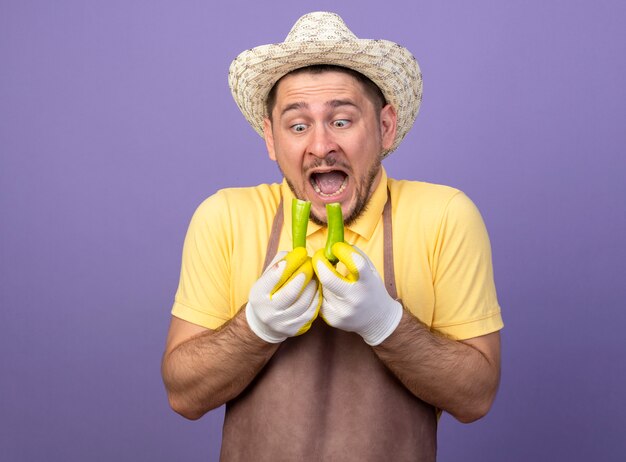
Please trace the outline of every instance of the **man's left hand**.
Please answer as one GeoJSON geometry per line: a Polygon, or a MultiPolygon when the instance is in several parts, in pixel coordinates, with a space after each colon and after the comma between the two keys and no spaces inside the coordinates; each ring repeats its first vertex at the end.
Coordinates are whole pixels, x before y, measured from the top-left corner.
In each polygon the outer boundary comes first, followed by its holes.
{"type": "Polygon", "coordinates": [[[371,346],[379,345],[395,330],[399,323],[403,312],[402,305],[389,295],[381,278],[369,258],[359,249],[343,242],[333,244],[332,252],[348,270],[347,276],[342,276],[326,258],[322,248],[313,257],[313,267],[322,286],[323,301],[320,313],[324,320],[333,327],[357,333],[371,346]]]}

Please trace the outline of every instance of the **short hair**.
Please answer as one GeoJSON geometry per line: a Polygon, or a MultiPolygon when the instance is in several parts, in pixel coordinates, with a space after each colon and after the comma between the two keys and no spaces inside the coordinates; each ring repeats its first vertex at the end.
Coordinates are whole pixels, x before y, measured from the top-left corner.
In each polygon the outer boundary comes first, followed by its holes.
{"type": "Polygon", "coordinates": [[[370,79],[366,76],[350,68],[335,65],[325,64],[317,64],[296,69],[282,76],[273,86],[269,92],[266,101],[266,109],[267,115],[272,121],[272,112],[276,102],[276,95],[278,86],[282,79],[289,75],[294,75],[304,73],[320,74],[326,72],[340,72],[350,75],[363,85],[366,95],[375,106],[377,114],[387,103],[385,98],[379,87],[370,79]]]}

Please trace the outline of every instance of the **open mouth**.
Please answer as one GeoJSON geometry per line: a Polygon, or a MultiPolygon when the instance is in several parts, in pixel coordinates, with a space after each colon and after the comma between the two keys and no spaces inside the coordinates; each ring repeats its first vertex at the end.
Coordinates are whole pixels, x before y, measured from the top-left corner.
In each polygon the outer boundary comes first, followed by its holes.
{"type": "Polygon", "coordinates": [[[327,197],[329,198],[340,195],[346,188],[348,183],[348,175],[341,171],[337,170],[332,170],[325,172],[316,172],[311,174],[310,178],[310,182],[315,192],[322,197],[327,197]]]}

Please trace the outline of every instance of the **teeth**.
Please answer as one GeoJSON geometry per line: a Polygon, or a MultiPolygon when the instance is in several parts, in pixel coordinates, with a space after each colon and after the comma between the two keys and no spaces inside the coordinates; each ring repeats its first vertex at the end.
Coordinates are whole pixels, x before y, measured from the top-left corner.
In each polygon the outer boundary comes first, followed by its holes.
{"type": "Polygon", "coordinates": [[[323,193],[315,182],[313,181],[310,182],[312,186],[316,193],[323,197],[330,198],[339,195],[346,189],[348,180],[348,177],[346,176],[342,184],[339,189],[339,190],[334,193],[330,194],[323,193]]]}

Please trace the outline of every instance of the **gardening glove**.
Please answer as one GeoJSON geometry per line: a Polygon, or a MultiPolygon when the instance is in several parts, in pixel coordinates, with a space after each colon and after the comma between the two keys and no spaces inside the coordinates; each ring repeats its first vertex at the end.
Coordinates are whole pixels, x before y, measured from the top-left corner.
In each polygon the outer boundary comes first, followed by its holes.
{"type": "Polygon", "coordinates": [[[321,304],[321,293],[317,280],[313,278],[314,274],[310,258],[304,248],[300,247],[290,252],[279,252],[261,276],[252,287],[249,294],[249,300],[245,309],[246,319],[252,331],[260,338],[271,343],[278,343],[283,341],[288,337],[302,334],[308,330],[318,314],[321,304]]]}
{"type": "Polygon", "coordinates": [[[372,346],[379,345],[395,330],[399,323],[403,313],[402,305],[389,295],[381,278],[369,258],[359,249],[343,242],[333,244],[332,252],[348,270],[347,277],[340,274],[324,255],[324,248],[315,253],[312,260],[315,271],[322,287],[323,299],[320,315],[330,326],[360,334],[366,343],[372,346]]]}

